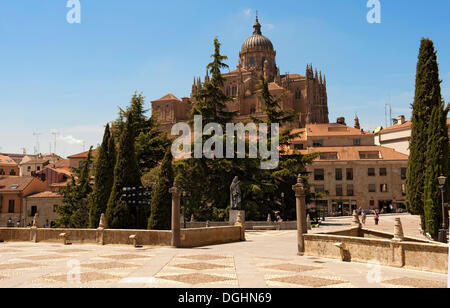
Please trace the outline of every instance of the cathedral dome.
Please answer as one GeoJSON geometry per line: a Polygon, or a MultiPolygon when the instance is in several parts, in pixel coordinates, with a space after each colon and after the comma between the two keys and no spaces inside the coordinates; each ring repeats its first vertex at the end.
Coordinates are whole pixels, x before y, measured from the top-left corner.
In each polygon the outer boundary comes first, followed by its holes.
{"type": "Polygon", "coordinates": [[[254,31],[253,35],[246,39],[243,44],[242,47],[242,51],[244,52],[253,49],[260,48],[269,50],[273,50],[273,45],[271,41],[266,37],[262,35],[261,30],[261,26],[257,18],[256,21],[254,25],[254,31]]]}

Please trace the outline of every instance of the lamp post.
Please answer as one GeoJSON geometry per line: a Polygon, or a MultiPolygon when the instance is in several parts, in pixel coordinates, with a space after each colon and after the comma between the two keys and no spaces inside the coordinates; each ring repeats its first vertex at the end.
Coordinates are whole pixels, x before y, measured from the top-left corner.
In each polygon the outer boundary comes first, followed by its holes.
{"type": "Polygon", "coordinates": [[[446,233],[445,213],[444,200],[444,196],[445,186],[447,178],[445,176],[441,175],[442,176],[438,177],[439,187],[441,191],[442,201],[442,214],[443,218],[442,219],[443,221],[441,230],[439,230],[439,242],[446,243],[447,241],[446,236],[447,238],[446,233]]]}

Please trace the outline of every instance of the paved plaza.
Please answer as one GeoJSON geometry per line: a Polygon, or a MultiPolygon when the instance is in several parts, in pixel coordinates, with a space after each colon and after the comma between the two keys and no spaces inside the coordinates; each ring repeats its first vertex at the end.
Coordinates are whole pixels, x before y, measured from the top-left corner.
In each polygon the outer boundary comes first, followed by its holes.
{"type": "MultiPolygon", "coordinates": [[[[356,288],[365,287],[384,288],[415,287],[431,287],[446,288],[448,275],[379,266],[375,264],[345,263],[334,260],[311,257],[297,257],[296,252],[296,231],[250,231],[246,234],[247,242],[243,242],[191,249],[177,249],[162,247],[149,247],[135,248],[131,246],[62,245],[57,243],[44,243],[16,242],[0,243],[0,287],[25,287],[30,288],[53,287],[98,287],[117,288],[140,287],[157,288],[161,287],[178,288],[274,288],[282,287],[293,288],[356,288]]],[[[418,221],[416,217],[401,215],[406,235],[418,236],[418,221]]],[[[351,218],[337,218],[328,220],[321,230],[340,228],[351,222],[351,218]]],[[[379,230],[389,231],[393,228],[394,216],[382,216],[379,230]]],[[[369,217],[367,227],[374,228],[369,217]]]]}

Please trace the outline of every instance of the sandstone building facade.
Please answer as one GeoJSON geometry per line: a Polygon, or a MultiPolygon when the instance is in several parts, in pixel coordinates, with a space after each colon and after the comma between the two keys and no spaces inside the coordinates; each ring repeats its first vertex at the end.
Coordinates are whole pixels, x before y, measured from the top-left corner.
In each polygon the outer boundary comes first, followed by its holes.
{"type": "MultiPolygon", "coordinates": [[[[298,116],[295,122],[289,125],[293,128],[303,127],[309,123],[329,123],[328,112],[328,101],[325,75],[313,69],[312,65],[307,64],[305,75],[297,74],[281,74],[276,62],[276,52],[272,43],[268,38],[261,34],[261,26],[257,17],[254,27],[253,34],[244,41],[240,53],[240,61],[235,70],[224,74],[225,80],[223,92],[234,99],[227,104],[228,111],[237,112],[236,122],[247,122],[251,116],[264,120],[263,102],[258,96],[258,90],[257,86],[260,82],[259,76],[261,75],[270,80],[269,89],[274,97],[284,94],[280,104],[280,108],[293,110],[298,116]]],[[[209,81],[208,71],[203,81],[195,77],[190,97],[179,99],[170,93],[159,100],[152,101],[152,112],[156,114],[162,129],[169,131],[172,125],[189,119],[189,115],[195,96],[205,83],[209,81]]]]}

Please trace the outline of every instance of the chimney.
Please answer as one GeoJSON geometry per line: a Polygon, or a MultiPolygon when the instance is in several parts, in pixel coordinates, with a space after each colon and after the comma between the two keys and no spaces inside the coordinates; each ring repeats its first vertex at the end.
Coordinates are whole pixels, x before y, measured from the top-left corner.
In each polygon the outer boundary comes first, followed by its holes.
{"type": "Polygon", "coordinates": [[[345,117],[341,117],[337,118],[337,124],[340,124],[346,126],[345,117]]]}
{"type": "Polygon", "coordinates": [[[405,117],[404,115],[401,115],[397,117],[396,120],[398,125],[401,125],[405,123],[406,122],[405,117]]]}

